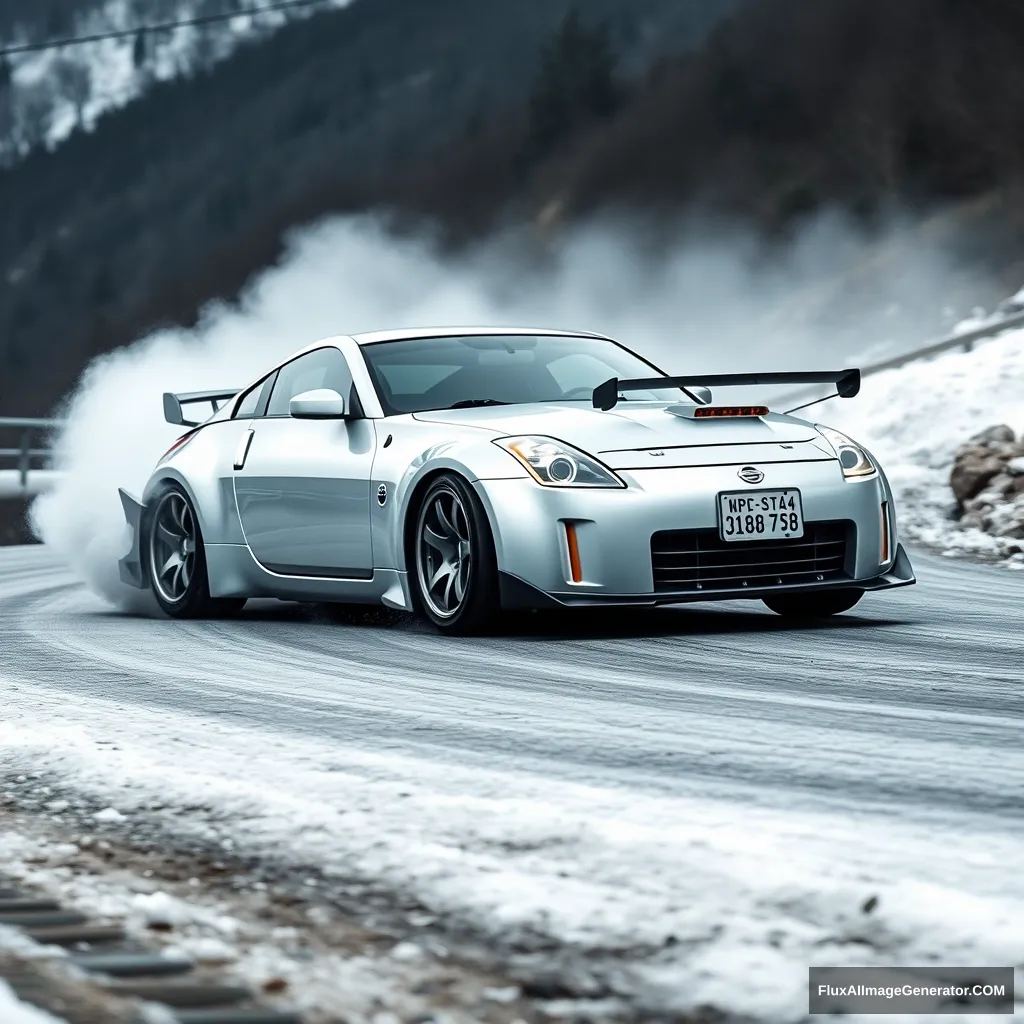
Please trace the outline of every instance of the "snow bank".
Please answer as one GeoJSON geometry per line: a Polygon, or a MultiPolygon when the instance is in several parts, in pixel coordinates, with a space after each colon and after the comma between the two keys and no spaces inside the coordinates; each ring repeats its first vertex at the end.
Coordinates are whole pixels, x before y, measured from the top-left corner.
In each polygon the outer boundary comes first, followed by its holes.
{"type": "Polygon", "coordinates": [[[935,547],[950,556],[971,556],[1003,560],[1009,567],[1024,569],[1024,543],[959,526],[949,481],[955,451],[971,437],[992,425],[1007,424],[1019,437],[1024,428],[1024,330],[1015,330],[977,345],[972,352],[952,351],[925,362],[918,362],[865,379],[860,397],[849,402],[835,400],[822,406],[816,416],[828,424],[846,431],[869,447],[882,463],[893,486],[902,538],[935,547]]]}

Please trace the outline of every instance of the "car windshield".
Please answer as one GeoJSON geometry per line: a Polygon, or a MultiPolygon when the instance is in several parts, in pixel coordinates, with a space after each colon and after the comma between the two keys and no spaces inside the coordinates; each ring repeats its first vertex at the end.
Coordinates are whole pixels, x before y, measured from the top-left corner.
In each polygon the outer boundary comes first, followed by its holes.
{"type": "MultiPolygon", "coordinates": [[[[617,343],[604,339],[575,336],[500,335],[492,336],[452,336],[369,343],[361,349],[386,415],[445,409],[542,402],[592,402],[593,388],[613,377],[625,379],[661,376],[663,372],[617,343]]],[[[683,396],[677,388],[630,393],[621,400],[640,401],[679,401],[683,396]]]]}

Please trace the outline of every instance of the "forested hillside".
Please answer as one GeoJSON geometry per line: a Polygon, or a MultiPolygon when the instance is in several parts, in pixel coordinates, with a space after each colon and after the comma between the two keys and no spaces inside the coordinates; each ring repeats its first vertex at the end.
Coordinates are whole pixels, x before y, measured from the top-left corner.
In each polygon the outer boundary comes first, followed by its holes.
{"type": "MultiPolygon", "coordinates": [[[[526,107],[540,51],[568,10],[567,2],[469,0],[359,0],[349,7],[292,24],[203,74],[155,85],[143,99],[105,117],[93,133],[78,133],[52,154],[40,152],[0,175],[0,400],[6,413],[47,409],[70,386],[89,357],[163,320],[187,318],[206,298],[234,291],[249,274],[275,257],[279,230],[332,209],[356,209],[397,196],[409,181],[427,180],[477,138],[502,137],[526,107]]],[[[577,62],[610,80],[613,54],[627,75],[645,67],[652,55],[702,39],[716,12],[735,6],[726,0],[592,0],[586,5],[588,27],[577,62]]],[[[478,203],[490,208],[512,185],[519,171],[513,160],[478,203]]]]}

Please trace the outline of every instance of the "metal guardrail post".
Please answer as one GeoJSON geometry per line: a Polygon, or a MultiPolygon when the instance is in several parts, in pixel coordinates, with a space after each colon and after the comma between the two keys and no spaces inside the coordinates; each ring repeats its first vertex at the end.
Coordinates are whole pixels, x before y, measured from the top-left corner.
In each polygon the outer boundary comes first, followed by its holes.
{"type": "Polygon", "coordinates": [[[13,462],[13,476],[17,483],[18,491],[23,495],[31,493],[30,477],[48,467],[51,454],[47,434],[65,427],[65,421],[41,418],[12,418],[0,416],[0,431],[17,432],[18,442],[16,447],[0,448],[0,459],[9,468],[3,469],[1,463],[2,474],[10,480],[12,473],[11,466],[13,462]],[[39,438],[38,447],[33,447],[33,438],[39,438]]]}
{"type": "Polygon", "coordinates": [[[21,443],[18,468],[19,472],[20,485],[23,490],[27,489],[27,480],[29,469],[31,446],[30,448],[31,434],[30,429],[24,428],[21,434],[21,443]]]}

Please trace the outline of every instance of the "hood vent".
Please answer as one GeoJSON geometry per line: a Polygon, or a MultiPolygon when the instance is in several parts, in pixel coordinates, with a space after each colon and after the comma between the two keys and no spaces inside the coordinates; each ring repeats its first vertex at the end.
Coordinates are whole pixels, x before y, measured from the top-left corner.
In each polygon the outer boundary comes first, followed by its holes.
{"type": "Polygon", "coordinates": [[[709,406],[676,405],[667,407],[665,411],[680,418],[691,419],[736,418],[757,418],[769,415],[770,409],[765,406],[709,406]]]}

